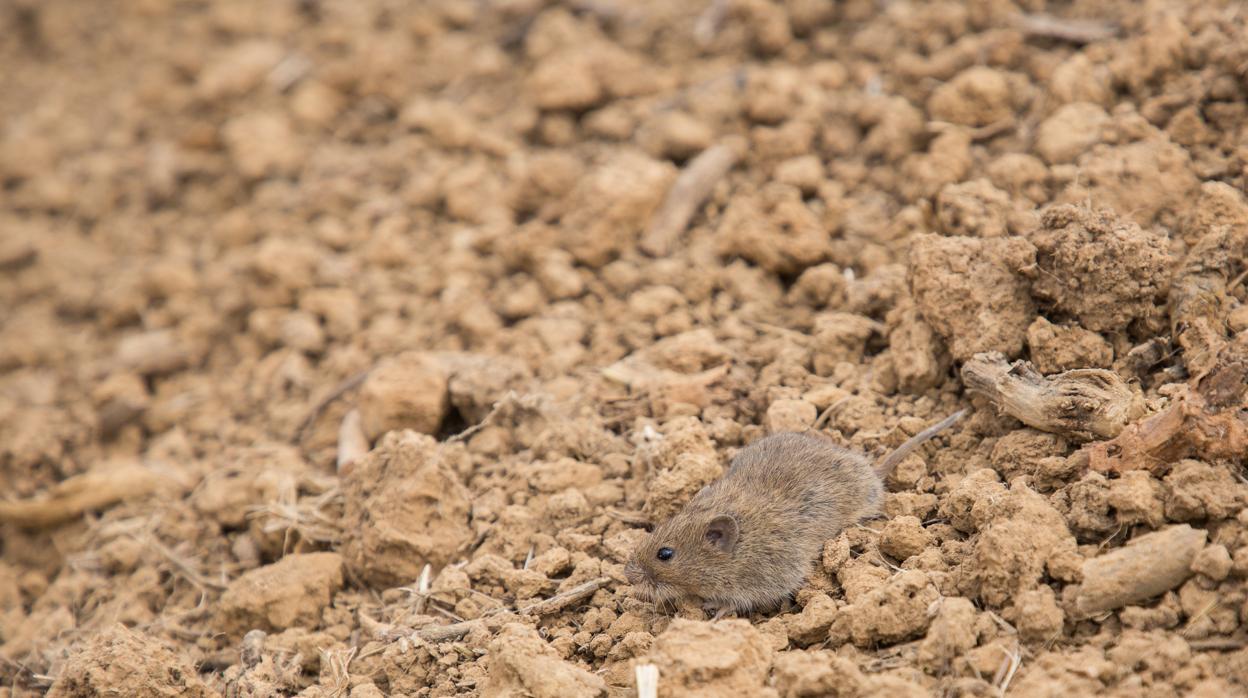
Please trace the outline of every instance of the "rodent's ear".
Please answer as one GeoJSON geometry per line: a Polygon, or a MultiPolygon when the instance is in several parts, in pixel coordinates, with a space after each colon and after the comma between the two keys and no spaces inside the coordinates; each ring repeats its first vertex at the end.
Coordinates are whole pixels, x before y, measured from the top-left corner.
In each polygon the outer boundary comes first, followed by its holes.
{"type": "Polygon", "coordinates": [[[732,516],[722,515],[716,517],[709,522],[705,532],[705,540],[713,546],[727,553],[731,553],[735,547],[739,534],[738,522],[732,516]]]}

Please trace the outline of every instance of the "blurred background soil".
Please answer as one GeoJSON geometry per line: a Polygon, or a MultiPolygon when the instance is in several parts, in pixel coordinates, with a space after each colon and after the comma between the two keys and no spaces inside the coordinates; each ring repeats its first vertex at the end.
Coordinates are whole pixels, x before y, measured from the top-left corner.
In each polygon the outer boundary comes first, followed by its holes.
{"type": "MultiPolygon", "coordinates": [[[[1238,2],[670,0],[218,0],[8,1],[0,12],[0,695],[635,696],[634,666],[657,665],[661,695],[1223,696],[1248,692],[1248,493],[1240,452],[1193,441],[1148,461],[1101,469],[1082,447],[1173,406],[1225,367],[1246,366],[1243,272],[1248,235],[1248,18],[1238,2]],[[816,427],[846,445],[877,455],[961,406],[973,415],[902,464],[889,482],[887,515],[836,538],[790,608],[711,625],[696,604],[661,610],[629,597],[621,566],[649,520],[669,514],[716,476],[737,448],[770,431],[816,427]],[[1028,361],[1038,374],[1104,368],[1131,399],[1109,432],[1022,420],[965,391],[959,370],[985,352],[1028,361]],[[1163,579],[1115,578],[1101,562],[1146,552],[1152,530],[1169,565],[1163,579]],[[721,159],[674,225],[663,202],[701,152],[721,159]]],[[[1242,380],[1206,411],[1242,405],[1242,380]]]]}

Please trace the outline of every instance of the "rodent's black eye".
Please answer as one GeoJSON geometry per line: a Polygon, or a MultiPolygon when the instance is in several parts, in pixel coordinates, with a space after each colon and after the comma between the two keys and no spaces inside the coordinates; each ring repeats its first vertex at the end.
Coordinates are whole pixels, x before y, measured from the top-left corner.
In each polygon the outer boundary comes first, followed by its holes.
{"type": "Polygon", "coordinates": [[[668,547],[663,547],[658,550],[656,554],[657,559],[661,561],[667,561],[673,558],[675,551],[668,547]]]}

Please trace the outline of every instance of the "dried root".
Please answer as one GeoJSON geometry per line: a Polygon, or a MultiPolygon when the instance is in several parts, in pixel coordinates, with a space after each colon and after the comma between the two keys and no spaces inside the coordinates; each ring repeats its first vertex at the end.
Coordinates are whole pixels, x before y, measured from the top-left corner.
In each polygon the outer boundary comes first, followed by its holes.
{"type": "Polygon", "coordinates": [[[1031,427],[1083,441],[1117,436],[1131,422],[1143,415],[1145,407],[1141,394],[1126,383],[1115,372],[1098,369],[1077,369],[1050,376],[1041,375],[1027,361],[1008,362],[1003,354],[993,352],[976,354],[962,368],[962,378],[966,387],[987,397],[1000,409],[1031,427]]]}
{"type": "Polygon", "coordinates": [[[1191,576],[1190,566],[1197,553],[1205,546],[1207,531],[1183,524],[1140,536],[1132,540],[1126,546],[1084,561],[1082,568],[1083,581],[1076,599],[1076,606],[1080,614],[1086,617],[1141,602],[1177,587],[1191,576]]]}
{"type": "Polygon", "coordinates": [[[1195,456],[1205,460],[1240,459],[1248,452],[1248,404],[1245,399],[1248,388],[1248,339],[1240,338],[1224,347],[1215,358],[1211,369],[1178,390],[1165,410],[1128,427],[1112,440],[1088,445],[1084,449],[1093,470],[1118,472],[1137,469],[1161,470],[1183,457],[1195,456]]]}

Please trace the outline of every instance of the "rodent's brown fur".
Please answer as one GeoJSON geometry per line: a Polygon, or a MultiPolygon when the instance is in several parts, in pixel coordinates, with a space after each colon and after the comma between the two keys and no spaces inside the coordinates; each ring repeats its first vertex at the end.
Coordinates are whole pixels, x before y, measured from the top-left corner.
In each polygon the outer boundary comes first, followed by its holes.
{"type": "MultiPolygon", "coordinates": [[[[803,583],[825,543],[848,526],[879,513],[883,495],[882,476],[864,456],[842,448],[824,436],[808,433],[780,433],[758,440],[737,453],[725,475],[698,493],[684,509],[660,525],[641,543],[626,566],[626,574],[640,595],[662,603],[689,596],[701,598],[708,606],[743,613],[753,609],[776,607],[803,583]],[[658,550],[671,547],[675,554],[665,562],[656,558],[658,550]]],[[[961,412],[911,439],[896,451],[906,453],[961,416],[961,412]]],[[[897,460],[890,456],[880,462],[890,470],[897,460]]]]}

